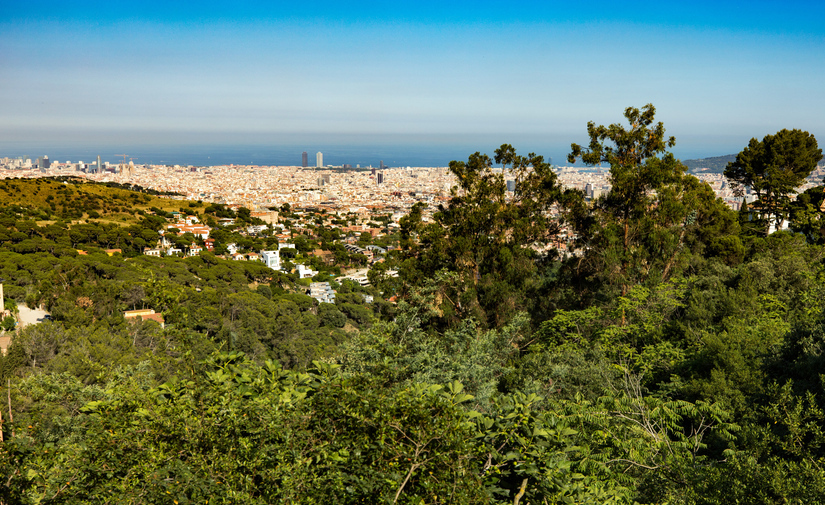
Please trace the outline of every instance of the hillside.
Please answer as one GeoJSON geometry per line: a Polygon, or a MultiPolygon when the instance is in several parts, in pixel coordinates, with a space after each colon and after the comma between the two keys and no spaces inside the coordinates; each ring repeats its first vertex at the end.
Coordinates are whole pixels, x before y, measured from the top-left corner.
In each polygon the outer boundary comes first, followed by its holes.
{"type": "Polygon", "coordinates": [[[154,208],[166,211],[179,210],[182,201],[161,197],[160,193],[135,186],[127,187],[115,184],[104,184],[71,177],[58,178],[8,179],[0,180],[0,207],[15,208],[19,213],[40,221],[98,219],[108,222],[126,224],[135,224],[139,221],[140,213],[149,211],[154,208]]]}
{"type": "Polygon", "coordinates": [[[720,156],[696,159],[682,160],[682,163],[687,166],[692,173],[702,172],[707,173],[723,173],[728,163],[734,161],[737,156],[734,154],[720,156]]]}

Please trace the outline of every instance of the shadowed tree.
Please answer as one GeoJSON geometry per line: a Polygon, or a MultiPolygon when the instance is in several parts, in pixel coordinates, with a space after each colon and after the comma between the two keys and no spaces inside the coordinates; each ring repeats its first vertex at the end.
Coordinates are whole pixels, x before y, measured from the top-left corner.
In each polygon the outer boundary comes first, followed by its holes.
{"type": "Polygon", "coordinates": [[[719,237],[738,232],[734,214],[716,199],[711,189],[685,173],[686,167],[666,150],[676,144],[674,137],[666,137],[663,123],[654,123],[655,108],[649,104],[640,109],[629,107],[623,113],[629,125],[613,124],[606,126],[588,123],[587,130],[590,141],[588,148],[572,143],[568,161],[572,163],[580,159],[589,165],[610,164],[610,191],[596,200],[590,208],[579,208],[575,221],[578,233],[578,246],[583,249],[583,260],[577,265],[609,286],[620,287],[620,295],[626,296],[634,284],[664,282],[678,272],[692,250],[703,251],[712,242],[710,249],[719,255],[734,256],[728,249],[741,249],[741,244],[724,244],[719,237]],[[708,226],[715,227],[715,232],[709,236],[702,231],[708,226]]]}
{"type": "Polygon", "coordinates": [[[772,225],[777,230],[781,228],[787,217],[790,204],[790,197],[816,167],[818,162],[822,159],[822,151],[818,146],[815,137],[806,131],[784,129],[773,135],[766,135],[761,142],[753,137],[746,148],[738,154],[735,160],[727,165],[724,174],[736,189],[739,195],[743,194],[745,188],[750,188],[757,196],[760,202],[751,206],[752,210],[758,210],[764,222],[765,234],[769,233],[772,225]]]}
{"type": "Polygon", "coordinates": [[[516,192],[508,194],[504,172],[493,170],[493,159],[478,152],[470,156],[467,162],[452,161],[449,168],[459,182],[452,190],[448,205],[440,205],[430,224],[422,222],[423,206],[417,205],[401,222],[402,257],[406,259],[400,276],[412,285],[418,285],[442,269],[458,273],[457,280],[444,295],[446,318],[473,315],[493,326],[501,326],[528,303],[525,292],[535,279],[535,263],[540,251],[553,242],[559,227],[558,218],[551,213],[558,202],[579,197],[580,191],[562,189],[550,165],[539,155],[518,156],[511,145],[505,143],[496,152],[495,161],[505,166],[505,170],[516,182],[516,192]]]}
{"type": "Polygon", "coordinates": [[[804,234],[809,242],[820,245],[825,244],[825,186],[817,186],[819,187],[810,188],[803,193],[799,195],[791,207],[790,226],[793,231],[804,234]]]}

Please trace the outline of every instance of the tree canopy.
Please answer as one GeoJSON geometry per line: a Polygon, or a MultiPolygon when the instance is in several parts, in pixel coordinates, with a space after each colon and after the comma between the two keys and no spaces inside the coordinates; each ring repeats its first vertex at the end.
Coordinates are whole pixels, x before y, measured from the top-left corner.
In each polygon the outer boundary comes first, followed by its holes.
{"type": "Polygon", "coordinates": [[[590,143],[587,148],[572,143],[568,159],[571,163],[580,158],[589,165],[609,163],[611,189],[587,207],[576,209],[573,214],[581,248],[591,274],[611,286],[619,286],[621,296],[627,295],[634,284],[666,281],[681,269],[690,253],[717,251],[725,255],[735,254],[737,228],[732,213],[716,199],[711,189],[685,173],[687,169],[666,149],[676,144],[673,137],[666,138],[662,122],[654,123],[655,108],[649,104],[641,109],[630,107],[624,113],[628,126],[616,123],[606,127],[589,122],[587,127],[590,143]],[[716,226],[715,235],[706,233],[709,226],[716,226]]]}
{"type": "Polygon", "coordinates": [[[466,161],[452,161],[449,166],[457,181],[448,204],[439,206],[432,224],[421,223],[422,207],[418,206],[401,222],[402,243],[406,260],[404,272],[412,286],[433,277],[441,270],[456,272],[455,282],[446,288],[455,292],[445,298],[445,310],[459,318],[471,314],[494,326],[502,325],[519,310],[526,309],[526,293],[535,279],[535,259],[544,255],[548,245],[555,242],[561,225],[554,210],[560,204],[580,198],[580,192],[562,188],[552,167],[539,155],[519,156],[511,145],[505,144],[495,151],[495,161],[505,166],[504,171],[493,171],[493,158],[476,152],[466,161]],[[515,181],[515,192],[508,194],[506,181],[511,177],[515,181]]]}
{"type": "Polygon", "coordinates": [[[790,197],[814,169],[822,158],[822,150],[818,146],[815,137],[806,131],[782,129],[774,135],[767,135],[760,141],[753,137],[749,143],[725,169],[724,174],[737,188],[741,196],[748,187],[757,195],[758,202],[750,207],[752,211],[756,209],[763,222],[766,235],[771,228],[780,230],[787,217],[790,204],[790,197]]]}

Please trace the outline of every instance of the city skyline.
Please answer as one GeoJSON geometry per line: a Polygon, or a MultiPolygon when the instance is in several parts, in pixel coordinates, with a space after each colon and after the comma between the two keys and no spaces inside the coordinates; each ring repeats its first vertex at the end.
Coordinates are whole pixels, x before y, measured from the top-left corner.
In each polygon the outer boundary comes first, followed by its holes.
{"type": "Polygon", "coordinates": [[[813,21],[825,13],[825,6],[812,2],[741,2],[673,4],[591,2],[585,5],[510,3],[504,8],[494,2],[404,5],[377,3],[338,4],[325,2],[271,6],[207,2],[195,6],[147,1],[139,7],[98,2],[68,3],[35,1],[6,5],[0,15],[0,57],[5,71],[0,80],[0,152],[36,152],[57,144],[73,148],[101,146],[254,145],[319,146],[352,144],[367,147],[432,144],[460,160],[476,150],[487,152],[501,143],[559,158],[571,142],[586,142],[586,123],[614,123],[625,107],[653,103],[669,134],[677,136],[676,155],[685,158],[736,153],[753,137],[759,138],[783,128],[798,128],[825,136],[825,98],[819,90],[825,78],[825,37],[813,21]]]}
{"type": "MultiPolygon", "coordinates": [[[[189,200],[198,200],[245,206],[253,210],[261,210],[286,203],[297,205],[323,205],[341,207],[384,204],[409,209],[414,202],[424,200],[434,203],[448,199],[452,187],[457,183],[456,176],[448,168],[396,167],[373,168],[359,171],[333,170],[328,165],[322,168],[287,166],[227,166],[193,167],[160,165],[126,164],[91,161],[80,163],[49,159],[45,167],[40,164],[46,157],[23,164],[0,155],[0,178],[78,177],[90,181],[134,185],[151,190],[175,193],[189,200]]],[[[568,188],[581,190],[588,198],[594,198],[610,190],[610,171],[581,167],[557,167],[558,182],[568,188]]],[[[711,190],[729,206],[737,211],[742,200],[722,174],[709,171],[700,171],[694,174],[701,181],[709,184],[711,190]]],[[[796,190],[800,193],[821,185],[825,172],[825,166],[812,172],[796,190]]],[[[504,174],[508,192],[516,191],[516,181],[506,168],[495,168],[494,173],[504,174]]],[[[755,195],[747,189],[745,195],[752,203],[755,195]]]]}

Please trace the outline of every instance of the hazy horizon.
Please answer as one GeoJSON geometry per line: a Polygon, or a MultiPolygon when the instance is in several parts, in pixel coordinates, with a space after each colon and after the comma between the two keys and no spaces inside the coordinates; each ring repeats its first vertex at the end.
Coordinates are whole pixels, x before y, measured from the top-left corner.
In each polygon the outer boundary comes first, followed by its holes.
{"type": "MultiPolygon", "coordinates": [[[[385,136],[376,142],[376,136],[343,138],[332,136],[307,137],[298,141],[273,136],[272,142],[240,142],[232,143],[212,142],[162,143],[129,142],[109,139],[98,142],[75,141],[49,142],[12,142],[0,140],[0,156],[13,157],[27,155],[33,159],[46,154],[53,161],[93,162],[99,154],[103,161],[118,162],[124,158],[118,154],[126,154],[137,163],[193,165],[200,166],[231,164],[300,166],[302,152],[307,151],[310,166],[315,166],[315,152],[324,152],[324,165],[378,166],[381,161],[390,166],[447,166],[451,160],[465,160],[476,151],[493,156],[495,149],[503,143],[511,143],[519,154],[535,153],[550,159],[556,165],[570,165],[566,158],[570,150],[569,143],[554,142],[546,139],[533,139],[497,140],[493,137],[485,138],[466,138],[454,137],[450,139],[430,140],[419,137],[385,136]]],[[[678,143],[671,151],[681,160],[736,154],[741,149],[708,143],[692,148],[680,148],[678,143]]]]}

